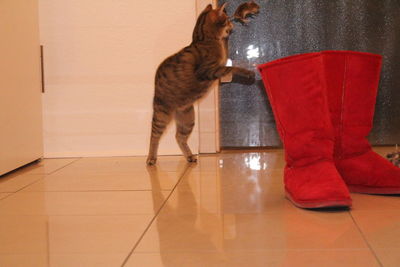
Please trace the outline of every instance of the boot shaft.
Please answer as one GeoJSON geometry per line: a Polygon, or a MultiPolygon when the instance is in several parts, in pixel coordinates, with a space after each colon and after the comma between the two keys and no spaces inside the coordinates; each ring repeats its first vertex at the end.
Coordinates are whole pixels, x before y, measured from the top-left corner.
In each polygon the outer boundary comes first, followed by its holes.
{"type": "Polygon", "coordinates": [[[266,90],[273,109],[278,131],[286,149],[286,156],[288,163],[299,160],[301,152],[307,159],[299,161],[301,165],[311,161],[322,158],[326,159],[330,146],[326,150],[322,148],[318,149],[315,147],[323,145],[329,140],[334,140],[333,157],[337,159],[345,158],[365,153],[371,149],[367,137],[372,128],[378,84],[379,82],[382,59],[380,55],[350,51],[325,51],[296,55],[276,60],[259,66],[259,70],[262,75],[266,90]],[[323,156],[317,157],[318,152],[323,156]],[[325,110],[329,116],[325,115],[325,110]]]}
{"type": "Polygon", "coordinates": [[[324,70],[326,81],[327,96],[331,119],[335,134],[334,158],[338,159],[351,157],[357,155],[363,154],[371,149],[367,137],[373,126],[373,119],[381,66],[382,61],[381,56],[373,54],[349,51],[325,51],[321,53],[323,61],[324,70]]]}
{"type": "Polygon", "coordinates": [[[330,119],[326,95],[325,81],[323,63],[320,53],[311,53],[302,55],[293,56],[281,59],[259,66],[258,68],[262,76],[269,99],[273,110],[278,131],[283,142],[285,149],[286,160],[289,167],[300,167],[320,161],[332,161],[334,138],[333,130],[330,119]]]}

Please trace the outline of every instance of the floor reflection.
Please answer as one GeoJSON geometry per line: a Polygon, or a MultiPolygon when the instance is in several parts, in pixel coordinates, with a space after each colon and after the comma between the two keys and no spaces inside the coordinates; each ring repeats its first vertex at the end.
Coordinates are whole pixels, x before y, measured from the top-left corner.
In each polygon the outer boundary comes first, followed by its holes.
{"type": "MultiPolygon", "coordinates": [[[[86,158],[71,162],[54,160],[42,163],[44,169],[56,169],[50,173],[42,172],[31,173],[31,168],[0,181],[0,266],[86,266],[113,266],[144,267],[183,266],[187,267],[298,266],[379,266],[377,259],[390,266],[398,262],[397,236],[400,232],[399,223],[400,198],[352,194],[354,205],[351,210],[315,212],[296,208],[284,196],[283,176],[284,156],[282,149],[270,149],[265,151],[234,151],[211,155],[200,155],[198,164],[188,165],[182,157],[161,157],[156,167],[145,167],[145,157],[98,158],[86,158]]],[[[375,148],[382,155],[393,148],[375,148]]]]}

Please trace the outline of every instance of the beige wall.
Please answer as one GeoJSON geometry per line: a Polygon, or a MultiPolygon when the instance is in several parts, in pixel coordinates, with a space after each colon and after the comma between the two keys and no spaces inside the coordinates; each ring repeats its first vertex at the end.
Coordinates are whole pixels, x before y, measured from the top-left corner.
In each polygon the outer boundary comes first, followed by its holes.
{"type": "MultiPolygon", "coordinates": [[[[99,1],[83,0],[39,0],[41,41],[45,48],[45,60],[46,92],[43,96],[45,157],[88,156],[143,155],[147,153],[149,141],[154,74],[157,66],[164,58],[190,43],[192,31],[196,16],[196,1],[178,0],[159,0],[147,1],[125,0],[103,0],[99,1]]],[[[174,139],[175,127],[170,127],[167,134],[161,141],[160,154],[181,154],[174,139]]],[[[190,140],[190,145],[197,154],[199,142],[198,129],[196,128],[190,140]]]]}

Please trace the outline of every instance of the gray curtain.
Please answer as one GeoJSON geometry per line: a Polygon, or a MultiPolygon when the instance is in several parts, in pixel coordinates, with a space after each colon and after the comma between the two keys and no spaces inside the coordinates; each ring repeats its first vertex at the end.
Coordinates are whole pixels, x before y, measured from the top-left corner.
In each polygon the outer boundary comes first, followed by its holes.
{"type": "MultiPolygon", "coordinates": [[[[229,40],[230,56],[234,65],[255,69],[256,65],[279,58],[300,53],[312,52],[324,50],[351,50],[381,54],[383,58],[383,64],[374,120],[374,127],[369,137],[372,144],[389,145],[400,143],[400,0],[256,0],[261,6],[260,14],[253,19],[245,27],[235,22],[235,29],[229,40]]],[[[243,85],[234,82],[222,85],[220,96],[221,147],[248,147],[281,146],[276,130],[272,112],[259,75],[258,82],[252,86],[243,85]]],[[[227,11],[230,16],[234,11],[245,0],[228,0],[227,11]]]]}

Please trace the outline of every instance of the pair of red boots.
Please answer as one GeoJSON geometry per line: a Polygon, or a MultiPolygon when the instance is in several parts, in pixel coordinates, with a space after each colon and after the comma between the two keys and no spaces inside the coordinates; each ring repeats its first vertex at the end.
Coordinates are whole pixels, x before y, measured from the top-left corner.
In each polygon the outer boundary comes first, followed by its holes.
{"type": "Polygon", "coordinates": [[[373,194],[400,194],[400,170],[388,161],[371,150],[371,146],[366,138],[372,127],[373,118],[382,59],[379,55],[349,51],[325,51],[323,52],[298,55],[276,60],[258,67],[263,79],[274,114],[278,131],[284,144],[286,164],[284,175],[286,195],[296,206],[304,208],[341,207],[350,207],[352,202],[349,192],[373,194]]]}

